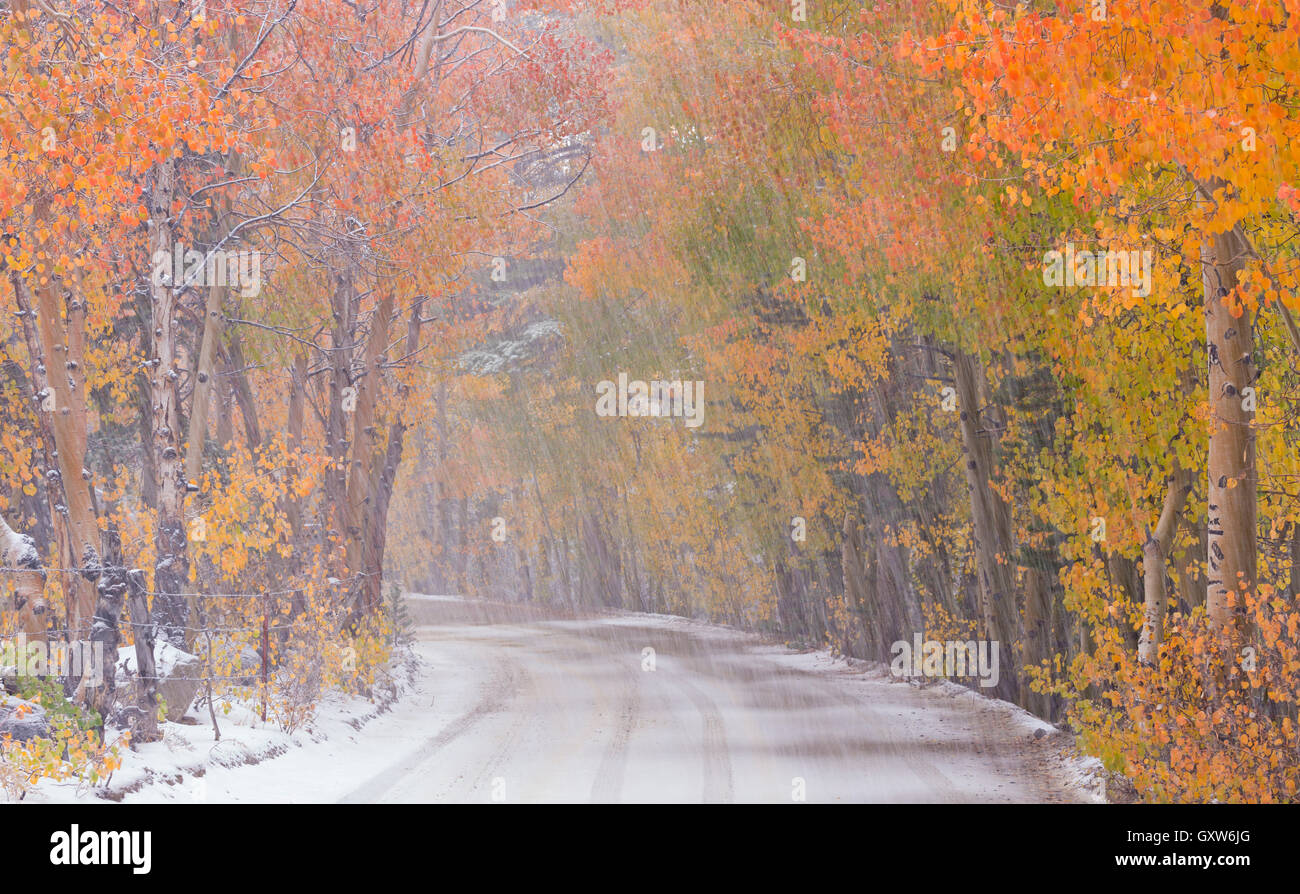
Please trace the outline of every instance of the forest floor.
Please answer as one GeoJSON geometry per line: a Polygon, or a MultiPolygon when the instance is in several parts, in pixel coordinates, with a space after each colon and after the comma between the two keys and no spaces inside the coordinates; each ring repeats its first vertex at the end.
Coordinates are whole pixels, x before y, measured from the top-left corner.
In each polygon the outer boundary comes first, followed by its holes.
{"type": "Polygon", "coordinates": [[[891,678],[883,665],[834,659],[824,650],[795,651],[731,629],[675,617],[625,613],[562,616],[535,607],[412,595],[408,601],[416,626],[415,660],[401,669],[401,686],[380,704],[358,698],[330,697],[310,725],[290,735],[241,707],[218,719],[223,737],[216,743],[206,710],[192,709],[186,724],[165,723],[163,740],[131,751],[108,785],[92,789],[44,783],[27,797],[33,801],[108,800],[134,802],[775,802],[1094,802],[1103,800],[1100,765],[1075,755],[1068,735],[1016,707],[949,682],[921,686],[891,678]]]}

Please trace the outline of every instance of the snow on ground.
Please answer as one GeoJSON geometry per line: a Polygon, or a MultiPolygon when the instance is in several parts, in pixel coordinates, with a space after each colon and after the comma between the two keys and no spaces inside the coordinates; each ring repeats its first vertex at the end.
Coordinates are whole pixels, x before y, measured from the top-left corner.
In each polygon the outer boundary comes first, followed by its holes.
{"type": "Polygon", "coordinates": [[[852,674],[855,670],[870,679],[880,680],[892,685],[905,685],[925,693],[927,697],[939,700],[945,699],[968,700],[980,710],[998,718],[1010,729],[1019,730],[1028,742],[1043,745],[1040,751],[1054,776],[1067,788],[1077,791],[1086,802],[1105,803],[1105,771],[1099,759],[1081,754],[1074,748],[1071,734],[1011,702],[985,696],[970,688],[947,680],[925,682],[901,680],[893,677],[884,663],[834,657],[828,650],[796,652],[781,649],[779,654],[771,655],[773,659],[811,672],[831,675],[852,674]]]}
{"type": "Polygon", "coordinates": [[[185,723],[164,723],[162,740],[130,751],[107,787],[88,792],[70,784],[43,783],[27,798],[34,801],[228,803],[375,801],[790,801],[792,780],[806,784],[808,801],[1101,801],[1099,764],[1072,754],[1068,735],[1017,707],[945,681],[922,686],[892,678],[883,664],[833,658],[826,650],[795,652],[745,632],[675,616],[614,612],[568,617],[533,606],[481,603],[450,596],[411,596],[407,604],[420,628],[413,674],[403,674],[397,697],[381,706],[364,699],[329,695],[309,727],[288,735],[241,706],[218,718],[222,741],[216,742],[205,708],[191,708],[185,723]],[[646,648],[654,649],[653,673],[646,672],[646,648]]]}
{"type": "Polygon", "coordinates": [[[214,803],[333,802],[374,774],[374,767],[397,761],[462,710],[462,703],[472,695],[477,679],[471,669],[450,666],[434,658],[418,663],[414,682],[402,679],[396,699],[384,706],[360,697],[327,693],[314,720],[293,734],[282,732],[273,721],[262,722],[256,707],[233,706],[228,714],[216,711],[221,740],[216,741],[206,707],[191,708],[184,723],[162,723],[162,739],[125,752],[123,765],[105,785],[90,791],[73,783],[42,782],[25,800],[37,802],[214,803]],[[439,686],[436,695],[428,688],[434,679],[439,686]]]}
{"type": "Polygon", "coordinates": [[[743,640],[752,643],[751,652],[787,667],[836,679],[848,686],[869,681],[910,687],[935,700],[950,699],[968,700],[977,710],[1000,719],[1008,728],[1022,731],[1027,743],[1033,743],[1051,775],[1066,788],[1078,794],[1080,800],[1092,803],[1106,803],[1106,773],[1100,759],[1081,754],[1073,745],[1073,737],[1066,731],[1010,702],[985,696],[969,687],[947,680],[927,681],[902,680],[893,677],[885,663],[836,656],[828,649],[794,650],[764,641],[756,634],[699,620],[670,615],[611,611],[607,624],[641,626],[652,624],[707,631],[706,635],[743,640]]]}

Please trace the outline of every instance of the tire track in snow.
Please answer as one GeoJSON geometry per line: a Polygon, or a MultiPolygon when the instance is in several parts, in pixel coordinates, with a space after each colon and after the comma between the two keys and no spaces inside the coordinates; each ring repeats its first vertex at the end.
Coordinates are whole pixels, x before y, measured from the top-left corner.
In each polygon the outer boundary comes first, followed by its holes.
{"type": "MultiPolygon", "coordinates": [[[[877,706],[865,697],[866,693],[847,690],[832,680],[827,680],[809,671],[785,667],[775,662],[769,662],[749,652],[733,656],[724,656],[716,660],[695,662],[694,669],[721,684],[730,681],[753,679],[759,665],[755,661],[761,661],[775,678],[819,685],[821,695],[849,708],[875,715],[877,706]]],[[[907,768],[940,803],[958,803],[963,800],[952,780],[946,775],[910,741],[894,739],[889,721],[882,715],[878,715],[879,719],[876,730],[887,734],[886,750],[878,756],[891,755],[901,760],[907,768]]]]}
{"type": "MultiPolygon", "coordinates": [[[[488,785],[490,801],[493,780],[498,777],[502,778],[504,785],[503,800],[509,801],[512,784],[510,778],[498,772],[519,750],[519,746],[528,731],[532,729],[536,721],[532,711],[518,709],[491,753],[465,790],[467,797],[488,785]]],[[[514,669],[513,679],[515,700],[525,694],[536,697],[536,688],[534,676],[521,665],[512,662],[514,669]]],[[[455,799],[462,802],[469,802],[469,797],[455,799]]]]}
{"type": "Polygon", "coordinates": [[[716,703],[706,694],[692,683],[675,677],[673,681],[685,693],[700,715],[702,723],[703,799],[704,803],[731,803],[734,799],[734,785],[725,727],[716,703]]]}
{"type": "Polygon", "coordinates": [[[372,803],[379,800],[404,780],[416,772],[418,768],[449,743],[461,736],[485,718],[502,711],[518,694],[518,681],[523,673],[522,667],[512,662],[503,662],[496,667],[484,690],[484,696],[475,706],[455,719],[404,760],[366,782],[341,799],[339,803],[372,803]]]}
{"type": "Polygon", "coordinates": [[[640,694],[636,672],[630,671],[623,676],[624,685],[617,727],[605,749],[592,786],[590,801],[602,803],[617,803],[622,789],[630,739],[639,719],[640,707],[640,694]]]}
{"type": "MultiPolygon", "coordinates": [[[[546,636],[571,643],[570,654],[587,654],[595,657],[610,658],[620,670],[618,693],[612,696],[604,691],[603,684],[610,682],[599,675],[590,683],[597,700],[611,704],[614,727],[594,774],[588,800],[593,803],[617,803],[622,795],[629,745],[640,719],[641,709],[640,672],[621,662],[620,655],[630,655],[639,660],[640,652],[619,631],[611,631],[611,636],[592,639],[588,630],[581,634],[559,627],[546,628],[546,636]]],[[[597,707],[592,716],[593,725],[600,726],[601,710],[597,707]]]]}

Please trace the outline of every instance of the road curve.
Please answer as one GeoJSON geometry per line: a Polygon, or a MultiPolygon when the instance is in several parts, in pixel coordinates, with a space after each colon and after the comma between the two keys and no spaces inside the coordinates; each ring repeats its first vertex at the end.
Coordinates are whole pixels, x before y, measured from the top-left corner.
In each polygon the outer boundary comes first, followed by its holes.
{"type": "MultiPolygon", "coordinates": [[[[930,803],[1072,801],[1085,798],[1060,772],[1060,751],[1047,736],[1037,738],[1011,707],[946,687],[923,689],[888,679],[882,672],[849,668],[814,655],[800,655],[723,628],[676,619],[633,615],[557,618],[527,607],[445,600],[412,601],[418,623],[418,650],[445,674],[463,668],[480,680],[466,709],[401,760],[381,770],[343,799],[350,802],[550,803],[555,802],[853,802],[930,803]]],[[[437,678],[425,684],[436,693],[437,678]]]]}

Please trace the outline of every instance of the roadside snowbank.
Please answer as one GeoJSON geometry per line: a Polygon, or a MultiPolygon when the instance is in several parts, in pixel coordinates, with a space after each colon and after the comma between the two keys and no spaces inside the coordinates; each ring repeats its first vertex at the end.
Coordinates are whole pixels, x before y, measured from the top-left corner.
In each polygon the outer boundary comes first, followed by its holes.
{"type": "Polygon", "coordinates": [[[422,690],[431,676],[448,683],[447,668],[429,667],[412,655],[396,667],[396,689],[377,701],[327,692],[313,721],[290,734],[283,731],[271,720],[262,722],[256,706],[218,703],[216,714],[221,740],[217,740],[205,705],[192,708],[182,723],[161,723],[161,740],[122,750],[123,764],[105,784],[91,789],[72,781],[60,783],[43,781],[25,797],[24,802],[230,803],[303,802],[333,801],[373,773],[373,762],[399,758],[404,748],[428,735],[420,719],[436,725],[439,712],[427,712],[431,697],[422,690]]]}

